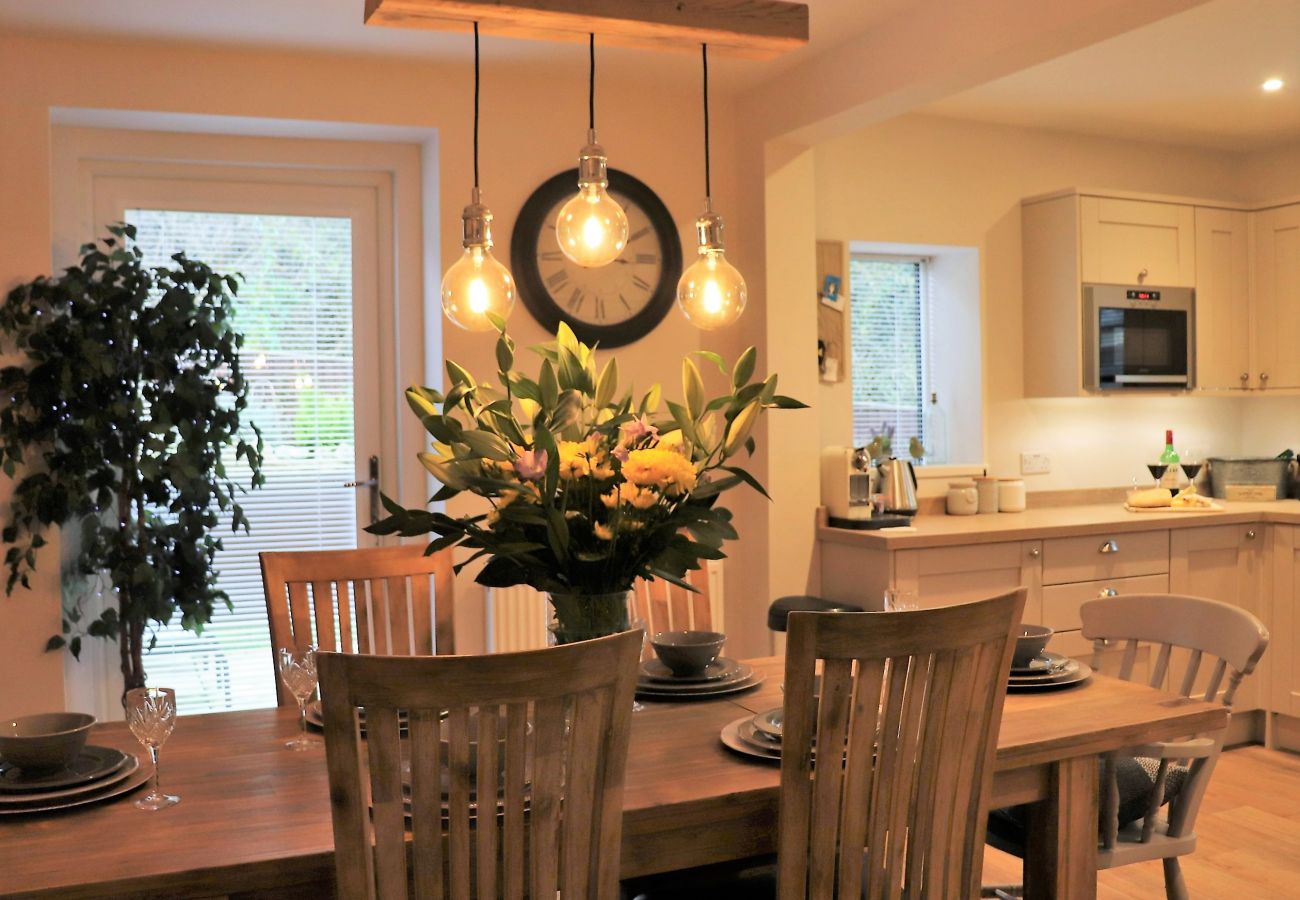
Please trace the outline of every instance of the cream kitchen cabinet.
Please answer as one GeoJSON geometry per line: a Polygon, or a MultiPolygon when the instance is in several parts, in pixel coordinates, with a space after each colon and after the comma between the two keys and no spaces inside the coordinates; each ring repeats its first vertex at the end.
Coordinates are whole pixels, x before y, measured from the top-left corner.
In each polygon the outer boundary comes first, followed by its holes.
{"type": "Polygon", "coordinates": [[[1253,373],[1262,389],[1300,389],[1300,203],[1254,212],[1254,282],[1253,373]]]}
{"type": "Polygon", "coordinates": [[[1032,623],[1040,622],[1042,615],[1041,576],[1042,541],[1020,541],[1001,543],[908,550],[900,550],[895,555],[892,585],[895,589],[915,592],[922,607],[948,606],[987,598],[1022,586],[1029,589],[1022,620],[1032,623]]]}
{"type": "Polygon", "coordinates": [[[1276,525],[1272,527],[1271,560],[1268,573],[1271,577],[1271,594],[1274,605],[1271,618],[1272,639],[1265,658],[1269,675],[1271,711],[1293,717],[1300,717],[1300,526],[1276,525]]]}
{"type": "Polygon", "coordinates": [[[1194,287],[1196,283],[1196,233],[1193,207],[1189,205],[1085,195],[1079,198],[1081,276],[1084,283],[1194,287]]]}
{"type": "Polygon", "coordinates": [[[1196,387],[1202,391],[1243,390],[1259,387],[1259,371],[1251,360],[1252,308],[1250,273],[1249,215],[1245,211],[1199,207],[1195,210],[1196,310],[1196,387]]]}
{"type": "MultiPolygon", "coordinates": [[[[1262,621],[1268,621],[1269,613],[1265,599],[1264,565],[1266,541],[1266,526],[1262,524],[1247,524],[1175,529],[1170,534],[1169,590],[1173,593],[1207,597],[1247,610],[1262,621]]],[[[1238,693],[1234,708],[1239,713],[1264,708],[1266,695],[1264,671],[1258,671],[1246,679],[1238,693]]],[[[1195,685],[1203,689],[1208,683],[1210,666],[1203,665],[1195,685]]],[[[1186,654],[1180,654],[1171,661],[1175,672],[1186,663],[1186,654]]]]}

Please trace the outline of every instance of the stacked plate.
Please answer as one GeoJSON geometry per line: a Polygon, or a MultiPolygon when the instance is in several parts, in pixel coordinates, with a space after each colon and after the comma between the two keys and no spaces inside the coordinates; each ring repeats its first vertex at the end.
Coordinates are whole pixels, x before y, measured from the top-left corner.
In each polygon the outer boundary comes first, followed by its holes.
{"type": "Polygon", "coordinates": [[[1008,692],[1028,692],[1060,689],[1080,683],[1088,679],[1092,673],[1091,668],[1085,663],[1047,650],[1029,662],[1028,666],[1011,669],[1008,682],[1008,692]]]}
{"type": "Polygon", "coordinates": [[[141,767],[137,757],[113,748],[88,745],[70,765],[53,772],[27,772],[0,760],[0,816],[26,814],[63,809],[94,803],[123,795],[139,787],[149,779],[149,767],[141,767]]]}
{"type": "Polygon", "coordinates": [[[720,735],[721,742],[730,749],[741,754],[765,760],[779,761],[781,757],[783,714],[783,707],[776,707],[750,716],[745,716],[730,723],[723,728],[720,735]]]}
{"type": "Polygon", "coordinates": [[[720,656],[699,675],[685,676],[674,675],[672,671],[657,658],[642,663],[635,696],[642,699],[678,700],[710,698],[744,691],[756,686],[764,680],[764,675],[755,671],[750,665],[720,656]]]}

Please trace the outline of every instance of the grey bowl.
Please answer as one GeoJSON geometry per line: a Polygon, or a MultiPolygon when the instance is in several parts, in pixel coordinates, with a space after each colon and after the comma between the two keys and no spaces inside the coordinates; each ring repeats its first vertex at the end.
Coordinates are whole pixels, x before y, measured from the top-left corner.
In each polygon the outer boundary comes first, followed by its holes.
{"type": "Polygon", "coordinates": [[[1022,625],[1020,635],[1017,639],[1012,662],[1012,668],[1024,668],[1042,652],[1054,633],[1053,629],[1039,625],[1022,625]]]}
{"type": "Polygon", "coordinates": [[[94,716],[82,713],[47,713],[24,716],[0,721],[0,759],[26,771],[55,771],[68,765],[75,760],[85,746],[89,731],[96,721],[94,716]]]}
{"type": "Polygon", "coordinates": [[[657,656],[675,675],[684,677],[698,675],[717,658],[726,639],[726,634],[718,632],[689,630],[659,632],[652,637],[650,642],[657,656]]]}

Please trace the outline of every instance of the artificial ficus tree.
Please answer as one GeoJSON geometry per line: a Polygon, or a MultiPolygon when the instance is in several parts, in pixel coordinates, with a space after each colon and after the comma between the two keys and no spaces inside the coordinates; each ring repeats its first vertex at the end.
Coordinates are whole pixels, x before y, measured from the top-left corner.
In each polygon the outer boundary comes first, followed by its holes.
{"type": "Polygon", "coordinates": [[[235,530],[249,525],[236,497],[241,489],[223,462],[223,452],[232,445],[254,488],[262,485],[262,441],[254,425],[252,442],[244,439],[240,421],[248,402],[248,385],[239,366],[242,337],[232,325],[238,279],[177,253],[169,266],[146,267],[131,225],[117,225],[101,243],[82,246],[79,263],[56,277],[41,277],[12,289],[0,307],[0,336],[13,363],[0,369],[0,457],[5,475],[16,481],[3,531],[7,593],[28,582],[50,527],[78,529],[72,576],[107,579],[116,598],[91,621],[83,621],[80,598],[64,606],[63,633],[49,638],[47,651],[65,647],[79,656],[82,635],[118,640],[125,689],[145,685],[143,654],[154,643],[151,629],[179,617],[184,628],[200,633],[220,602],[230,607],[230,598],[215,586],[214,554],[223,547],[215,529],[228,512],[235,530]]]}

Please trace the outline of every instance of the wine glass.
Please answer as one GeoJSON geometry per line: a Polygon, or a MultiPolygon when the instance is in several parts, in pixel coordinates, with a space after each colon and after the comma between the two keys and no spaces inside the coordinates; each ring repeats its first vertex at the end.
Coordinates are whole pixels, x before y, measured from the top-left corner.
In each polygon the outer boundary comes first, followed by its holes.
{"type": "Polygon", "coordinates": [[[144,810],[158,810],[179,803],[180,797],[162,793],[159,784],[159,750],[172,732],[176,715],[175,692],[171,688],[146,688],[129,689],[126,699],[126,711],[128,724],[132,733],[149,751],[154,768],[152,787],[147,795],[135,801],[135,807],[144,810]]]}
{"type": "Polygon", "coordinates": [[[317,683],[316,646],[308,646],[301,650],[290,647],[280,647],[277,656],[280,676],[285,685],[298,702],[300,731],[299,736],[285,743],[286,748],[297,751],[303,751],[315,748],[318,742],[308,737],[305,710],[307,701],[315,690],[317,683]]]}
{"type": "Polygon", "coordinates": [[[1191,487],[1195,488],[1195,481],[1199,473],[1203,467],[1203,463],[1201,455],[1199,451],[1194,449],[1186,449],[1181,456],[1180,462],[1180,466],[1184,474],[1188,478],[1191,487]]]}
{"type": "Polygon", "coordinates": [[[1154,487],[1160,487],[1161,479],[1170,467],[1164,463],[1157,462],[1146,465],[1154,480],[1154,487]]]}
{"type": "Polygon", "coordinates": [[[913,611],[920,609],[917,592],[909,590],[901,590],[889,589],[884,592],[884,611],[890,612],[913,611]]]}

